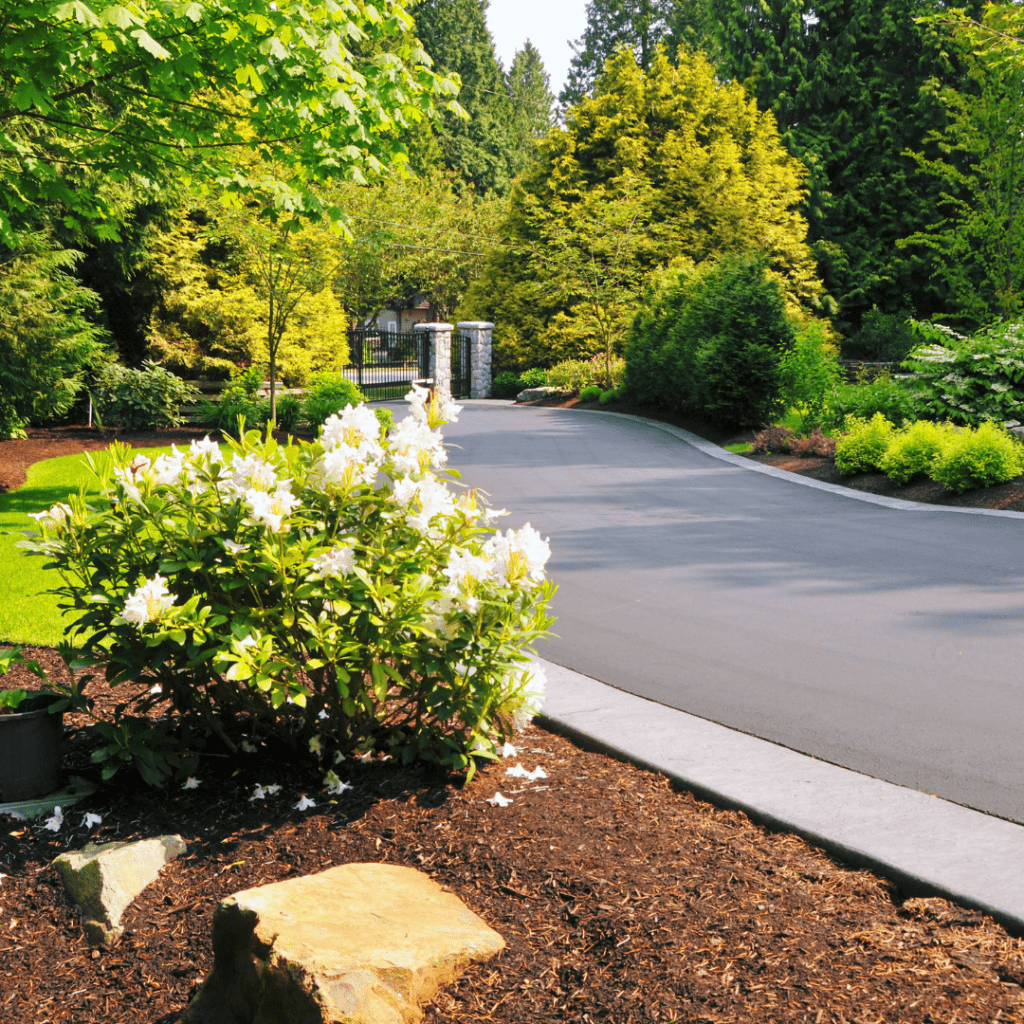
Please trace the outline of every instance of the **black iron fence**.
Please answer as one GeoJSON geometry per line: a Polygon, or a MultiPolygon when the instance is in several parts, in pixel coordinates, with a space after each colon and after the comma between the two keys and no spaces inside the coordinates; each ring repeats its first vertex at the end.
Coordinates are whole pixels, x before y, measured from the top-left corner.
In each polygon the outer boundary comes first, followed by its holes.
{"type": "Polygon", "coordinates": [[[427,378],[430,373],[430,344],[427,332],[402,332],[367,328],[348,331],[349,363],[341,370],[346,377],[356,383],[367,400],[402,398],[408,391],[412,382],[427,378]]]}
{"type": "Polygon", "coordinates": [[[456,330],[452,335],[451,356],[451,391],[452,397],[458,399],[470,397],[471,381],[471,356],[470,337],[456,330]]]}

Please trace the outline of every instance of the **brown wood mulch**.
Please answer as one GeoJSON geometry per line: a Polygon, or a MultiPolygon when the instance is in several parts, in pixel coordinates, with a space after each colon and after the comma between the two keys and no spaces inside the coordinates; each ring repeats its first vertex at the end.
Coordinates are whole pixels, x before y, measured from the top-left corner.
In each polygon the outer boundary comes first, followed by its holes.
{"type": "MultiPolygon", "coordinates": [[[[173,1023],[212,964],[211,921],[216,902],[235,891],[353,861],[386,861],[420,868],[448,887],[505,937],[509,948],[491,963],[474,967],[426,1010],[426,1024],[568,1022],[622,1024],[770,1024],[895,1024],[1024,1021],[1024,944],[985,916],[938,899],[906,899],[892,883],[844,865],[797,837],[755,826],[743,813],[706,804],[657,775],[587,750],[533,725],[517,737],[518,757],[482,769],[470,784],[424,766],[404,768],[386,760],[347,761],[337,770],[354,789],[329,799],[320,785],[324,767],[270,747],[232,758],[210,754],[200,762],[199,789],[154,791],[125,775],[67,811],[61,831],[0,816],[0,978],[0,1021],[30,1024],[173,1023]],[[136,839],[167,833],[181,833],[189,848],[125,913],[126,935],[112,948],[91,949],[50,862],[58,853],[95,841],[136,839]],[[546,770],[548,778],[531,783],[504,774],[514,762],[546,770]],[[261,801],[250,799],[257,784],[281,784],[282,792],[261,801]],[[303,793],[318,801],[315,809],[301,813],[293,807],[303,793]],[[102,824],[87,832],[82,823],[86,811],[102,816],[102,824]],[[514,800],[504,809],[486,802],[497,790],[514,800]]],[[[67,771],[94,778],[86,722],[68,717],[67,771]]],[[[55,652],[31,648],[29,652],[60,674],[55,652]]],[[[5,445],[0,445],[3,479],[14,480],[5,445]]],[[[0,686],[26,681],[17,669],[0,686]]]]}

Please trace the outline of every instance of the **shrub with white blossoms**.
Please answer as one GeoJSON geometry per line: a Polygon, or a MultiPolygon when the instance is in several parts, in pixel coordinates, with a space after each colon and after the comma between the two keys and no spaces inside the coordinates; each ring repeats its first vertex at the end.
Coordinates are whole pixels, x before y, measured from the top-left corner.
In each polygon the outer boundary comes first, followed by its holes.
{"type": "Polygon", "coordinates": [[[505,513],[487,508],[474,490],[453,489],[440,427],[460,410],[428,400],[423,388],[410,392],[411,414],[383,436],[378,418],[366,406],[348,407],[325,422],[318,442],[279,443],[254,431],[221,448],[208,439],[152,461],[118,445],[93,461],[105,500],[90,506],[80,496],[36,516],[42,533],[24,545],[51,558],[65,581],[59,592],[79,614],[72,636],[81,660],[104,666],[108,683],[145,682],[174,707],[170,726],[155,731],[146,719],[117,721],[104,733],[107,775],[132,760],[150,781],[159,781],[204,743],[219,743],[234,752],[248,737],[277,735],[299,750],[387,751],[407,762],[419,757],[471,772],[474,757],[495,757],[518,725],[538,710],[544,683],[525,652],[552,624],[546,608],[554,587],[544,579],[549,546],[531,526],[495,533],[493,521],[505,513]]]}

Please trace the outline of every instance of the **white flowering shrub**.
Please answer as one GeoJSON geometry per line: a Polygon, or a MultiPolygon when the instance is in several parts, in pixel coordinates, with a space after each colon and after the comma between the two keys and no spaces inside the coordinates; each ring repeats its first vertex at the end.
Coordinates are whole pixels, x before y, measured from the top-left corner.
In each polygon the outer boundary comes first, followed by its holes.
{"type": "Polygon", "coordinates": [[[233,752],[256,736],[279,736],[299,750],[347,752],[377,747],[409,761],[418,757],[472,772],[474,757],[495,757],[517,725],[539,707],[544,681],[525,653],[552,623],[546,608],[554,587],[544,579],[549,546],[532,528],[494,532],[495,513],[471,489],[454,490],[440,429],[459,409],[426,403],[426,391],[414,387],[411,414],[384,435],[375,414],[365,406],[349,407],[325,421],[319,441],[282,445],[253,431],[221,449],[208,439],[151,461],[117,445],[93,462],[105,498],[93,505],[78,497],[37,516],[41,532],[24,545],[49,557],[64,579],[59,592],[79,614],[71,638],[82,662],[102,666],[109,685],[142,681],[175,712],[166,726],[125,717],[105,724],[96,757],[108,777],[131,760],[149,781],[159,782],[205,744],[218,742],[233,752]]]}

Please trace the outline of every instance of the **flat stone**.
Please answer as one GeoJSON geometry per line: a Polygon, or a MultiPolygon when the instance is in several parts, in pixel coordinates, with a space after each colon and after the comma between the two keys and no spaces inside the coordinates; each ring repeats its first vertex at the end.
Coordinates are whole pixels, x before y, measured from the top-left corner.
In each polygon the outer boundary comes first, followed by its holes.
{"type": "Polygon", "coordinates": [[[422,1018],[421,1005],[432,999],[441,987],[454,981],[472,961],[487,961],[504,947],[504,940],[454,896],[419,870],[387,864],[358,863],[338,866],[313,875],[246,890],[221,901],[213,920],[214,969],[181,1019],[182,1024],[412,1024],[422,1018]]]}
{"type": "Polygon", "coordinates": [[[528,402],[542,399],[550,395],[563,393],[563,389],[551,386],[540,386],[542,387],[529,388],[522,391],[516,396],[516,402],[528,402]]]}
{"type": "Polygon", "coordinates": [[[61,875],[68,892],[80,909],[86,934],[91,942],[111,944],[124,933],[120,923],[124,911],[137,896],[156,879],[164,866],[185,852],[186,846],[180,836],[170,835],[134,842],[114,842],[102,844],[87,844],[81,851],[71,851],[57,857],[52,864],[61,875]]]}

